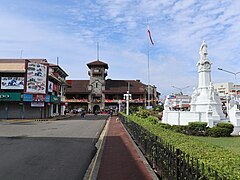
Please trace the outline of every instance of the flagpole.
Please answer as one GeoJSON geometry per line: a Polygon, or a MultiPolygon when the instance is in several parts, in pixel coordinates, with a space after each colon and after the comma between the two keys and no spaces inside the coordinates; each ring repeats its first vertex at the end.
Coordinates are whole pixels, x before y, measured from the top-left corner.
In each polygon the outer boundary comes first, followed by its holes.
{"type": "Polygon", "coordinates": [[[152,39],[150,29],[148,25],[148,19],[147,21],[148,35],[149,36],[148,41],[147,53],[148,61],[148,91],[147,89],[148,93],[148,107],[150,107],[150,48],[150,46],[149,48],[150,41],[153,46],[154,44],[154,43],[152,39]]]}
{"type": "Polygon", "coordinates": [[[148,45],[147,49],[148,63],[148,108],[150,105],[150,63],[149,58],[150,60],[149,56],[150,58],[149,49],[149,42],[150,44],[149,40],[150,41],[148,37],[148,45]]]}

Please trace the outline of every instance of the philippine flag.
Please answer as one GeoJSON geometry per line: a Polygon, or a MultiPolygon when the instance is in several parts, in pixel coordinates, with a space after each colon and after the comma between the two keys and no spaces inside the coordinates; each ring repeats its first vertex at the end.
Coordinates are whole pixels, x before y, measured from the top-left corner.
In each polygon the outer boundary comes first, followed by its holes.
{"type": "Polygon", "coordinates": [[[154,43],[152,39],[150,29],[148,25],[147,24],[149,38],[151,42],[152,45],[154,45],[154,43]]]}

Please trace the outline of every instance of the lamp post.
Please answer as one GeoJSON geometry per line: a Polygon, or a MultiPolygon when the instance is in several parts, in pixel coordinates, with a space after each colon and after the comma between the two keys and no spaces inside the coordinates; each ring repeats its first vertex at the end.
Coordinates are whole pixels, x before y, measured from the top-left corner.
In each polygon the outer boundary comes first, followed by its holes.
{"type": "Polygon", "coordinates": [[[124,94],[124,98],[126,101],[126,114],[129,115],[129,100],[130,100],[132,95],[128,93],[130,92],[128,90],[126,94],[124,94]]]}
{"type": "Polygon", "coordinates": [[[182,90],[190,87],[191,86],[188,86],[181,88],[175,86],[171,86],[174,88],[179,90],[181,92],[179,93],[183,95],[182,90]]]}
{"type": "Polygon", "coordinates": [[[237,81],[237,74],[239,74],[240,72],[234,72],[227,70],[221,69],[223,68],[218,68],[218,70],[220,70],[234,75],[235,77],[235,92],[237,95],[237,87],[236,89],[237,81]]]}

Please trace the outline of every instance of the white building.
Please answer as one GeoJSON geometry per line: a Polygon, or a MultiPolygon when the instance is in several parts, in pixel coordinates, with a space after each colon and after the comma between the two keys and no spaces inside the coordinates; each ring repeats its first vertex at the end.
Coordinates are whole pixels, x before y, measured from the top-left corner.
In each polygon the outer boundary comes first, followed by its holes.
{"type": "Polygon", "coordinates": [[[190,108],[191,96],[187,95],[179,94],[175,94],[173,95],[169,95],[165,98],[168,98],[169,104],[169,108],[173,110],[189,110],[190,108]]]}
{"type": "Polygon", "coordinates": [[[212,84],[214,85],[214,90],[218,92],[219,95],[222,102],[226,102],[226,101],[228,98],[228,96],[235,95],[237,94],[239,97],[240,93],[240,85],[237,85],[231,82],[225,82],[223,83],[216,83],[212,84]]]}

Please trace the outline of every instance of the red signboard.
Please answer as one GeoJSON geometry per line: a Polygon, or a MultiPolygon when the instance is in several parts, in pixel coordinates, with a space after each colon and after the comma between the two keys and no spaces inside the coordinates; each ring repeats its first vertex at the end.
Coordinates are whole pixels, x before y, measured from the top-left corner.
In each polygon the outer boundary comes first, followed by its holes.
{"type": "Polygon", "coordinates": [[[58,92],[58,85],[57,84],[53,84],[53,90],[54,92],[58,92]]]}

